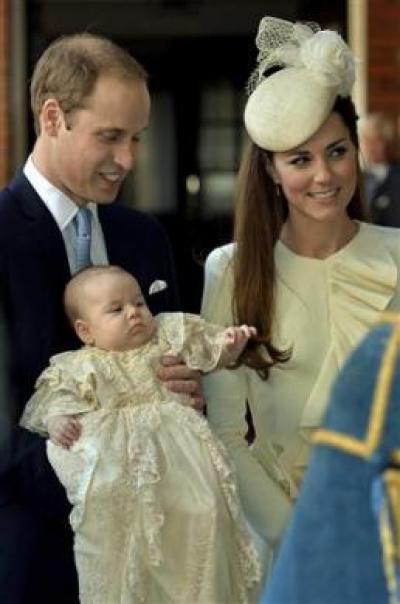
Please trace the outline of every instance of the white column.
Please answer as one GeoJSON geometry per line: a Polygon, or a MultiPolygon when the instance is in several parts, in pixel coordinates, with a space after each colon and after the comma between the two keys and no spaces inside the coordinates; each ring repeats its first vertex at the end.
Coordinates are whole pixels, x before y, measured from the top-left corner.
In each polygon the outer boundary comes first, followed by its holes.
{"type": "Polygon", "coordinates": [[[357,60],[356,69],[356,80],[352,95],[359,115],[362,116],[366,114],[368,109],[368,0],[347,0],[348,27],[349,37],[349,44],[357,60]]]}

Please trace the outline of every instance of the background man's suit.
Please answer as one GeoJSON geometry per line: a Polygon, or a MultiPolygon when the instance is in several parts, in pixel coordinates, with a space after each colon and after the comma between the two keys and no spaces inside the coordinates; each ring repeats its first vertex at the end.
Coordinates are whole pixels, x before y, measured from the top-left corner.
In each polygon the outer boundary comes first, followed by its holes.
{"type": "MultiPolygon", "coordinates": [[[[64,316],[62,304],[63,290],[71,275],[61,232],[50,213],[24,175],[20,173],[0,195],[0,281],[1,309],[7,337],[9,354],[3,355],[1,371],[10,377],[7,384],[8,392],[1,401],[0,462],[0,602],[7,604],[27,604],[38,600],[43,604],[53,602],[58,604],[76,602],[76,580],[72,554],[71,535],[67,521],[69,507],[64,494],[47,461],[43,439],[15,426],[26,402],[33,390],[35,380],[48,363],[50,356],[60,351],[77,348],[80,344],[64,316]],[[38,535],[41,547],[37,550],[38,535]]],[[[169,284],[167,288],[150,296],[147,301],[152,313],[178,310],[176,283],[169,244],[163,231],[156,221],[142,213],[113,203],[97,206],[110,264],[119,265],[137,277],[145,296],[154,280],[162,280],[169,284]]]]}
{"type": "Polygon", "coordinates": [[[367,197],[372,222],[383,226],[400,227],[400,165],[396,164],[390,164],[388,168],[388,172],[383,181],[377,182],[374,176],[368,172],[364,173],[365,190],[367,197]]]}

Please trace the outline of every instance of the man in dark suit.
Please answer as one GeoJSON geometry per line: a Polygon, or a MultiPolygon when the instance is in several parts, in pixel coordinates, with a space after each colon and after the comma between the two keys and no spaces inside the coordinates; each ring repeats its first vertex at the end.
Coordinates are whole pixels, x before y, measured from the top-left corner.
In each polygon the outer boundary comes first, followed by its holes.
{"type": "Polygon", "coordinates": [[[394,127],[390,120],[381,113],[372,113],[367,115],[360,120],[359,129],[361,154],[364,167],[363,171],[365,192],[372,222],[385,226],[400,227],[400,166],[391,156],[391,147],[394,137],[394,127]]]}
{"type": "MultiPolygon", "coordinates": [[[[47,461],[44,440],[18,427],[18,419],[39,375],[52,355],[79,345],[64,316],[62,305],[63,290],[71,275],[78,269],[76,216],[81,208],[88,208],[91,227],[90,256],[94,264],[118,264],[136,276],[148,298],[148,303],[153,313],[176,310],[178,305],[173,263],[168,241],[159,224],[147,215],[113,203],[126,175],[134,166],[142,134],[149,121],[150,101],[144,69],[128,54],[109,40],[85,34],[57,39],[45,52],[36,65],[31,84],[31,101],[37,137],[32,153],[22,171],[0,194],[0,274],[1,316],[8,353],[1,356],[0,374],[7,377],[0,410],[0,600],[4,604],[58,603],[78,603],[78,596],[66,497],[47,461]]],[[[201,397],[198,377],[175,359],[165,359],[158,376],[173,390],[191,393],[197,402],[201,397]]]]}

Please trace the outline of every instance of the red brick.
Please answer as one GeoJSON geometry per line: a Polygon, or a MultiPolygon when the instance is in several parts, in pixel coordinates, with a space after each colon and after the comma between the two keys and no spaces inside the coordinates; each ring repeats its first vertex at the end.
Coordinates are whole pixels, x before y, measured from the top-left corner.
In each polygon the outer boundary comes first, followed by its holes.
{"type": "Polygon", "coordinates": [[[9,4],[11,0],[0,0],[0,187],[4,186],[10,178],[10,161],[9,163],[10,151],[9,118],[9,103],[8,99],[9,83],[9,40],[8,33],[10,28],[9,15],[9,4]]]}

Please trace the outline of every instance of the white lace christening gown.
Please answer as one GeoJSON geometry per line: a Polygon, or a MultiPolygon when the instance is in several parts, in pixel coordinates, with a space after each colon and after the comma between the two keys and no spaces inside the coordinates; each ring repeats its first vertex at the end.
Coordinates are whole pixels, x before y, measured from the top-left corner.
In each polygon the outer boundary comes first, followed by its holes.
{"type": "Polygon", "coordinates": [[[155,376],[154,369],[165,352],[181,353],[188,366],[208,372],[217,365],[222,346],[221,329],[207,324],[196,316],[170,313],[157,316],[159,328],[155,337],[141,348],[126,352],[106,351],[91,347],[56,355],[38,381],[36,392],[27,405],[21,424],[44,434],[44,423],[50,415],[63,414],[79,415],[82,426],[81,436],[69,450],[48,442],[48,456],[73,505],[70,521],[75,534],[74,548],[79,579],[80,599],[83,604],[231,604],[251,602],[260,574],[258,559],[239,507],[235,480],[222,445],[211,432],[204,418],[189,406],[187,397],[170,393],[155,376]]]}

